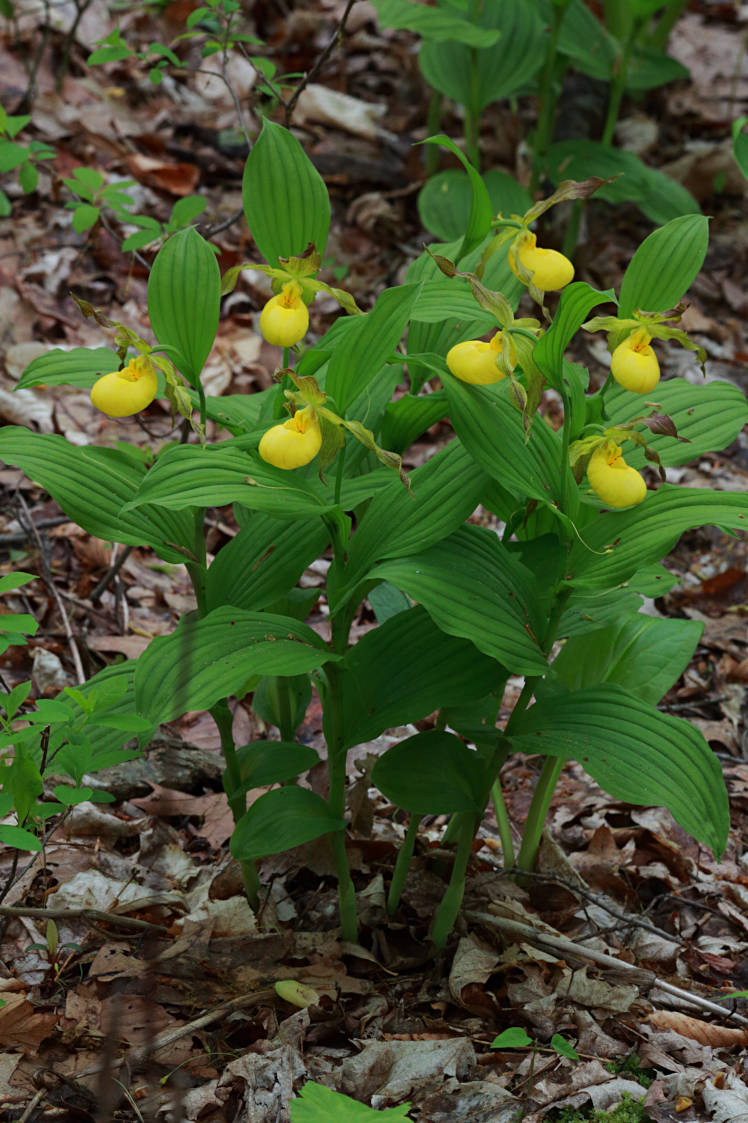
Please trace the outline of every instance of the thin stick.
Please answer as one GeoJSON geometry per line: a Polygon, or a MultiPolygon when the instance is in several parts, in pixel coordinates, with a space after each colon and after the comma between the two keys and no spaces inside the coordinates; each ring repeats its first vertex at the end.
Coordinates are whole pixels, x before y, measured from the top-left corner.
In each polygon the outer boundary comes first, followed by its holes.
{"type": "MultiPolygon", "coordinates": [[[[126,545],[119,555],[115,557],[107,571],[89,595],[89,599],[92,603],[96,603],[100,598],[112,580],[116,577],[133,550],[133,545],[126,545]]],[[[115,551],[118,545],[115,544],[115,551]]]]}
{"type": "Polygon", "coordinates": [[[306,87],[317,75],[331,53],[335,45],[343,34],[348,17],[356,0],[348,0],[346,7],[337,29],[309,72],[305,74],[296,90],[285,106],[285,127],[289,127],[293,111],[301,94],[306,87]]]}
{"type": "Polygon", "coordinates": [[[748,1018],[728,1010],[716,1003],[671,984],[661,979],[652,972],[635,966],[608,954],[584,947],[565,937],[544,932],[524,923],[486,913],[469,911],[465,914],[468,919],[494,927],[513,935],[566,955],[570,954],[590,961],[603,968],[630,976],[632,983],[646,987],[647,991],[657,989],[675,998],[682,1004],[696,1006],[748,1028],[748,1018]]]}
{"type": "Polygon", "coordinates": [[[43,908],[8,906],[0,905],[0,916],[17,917],[24,917],[41,920],[58,919],[84,919],[93,923],[111,923],[120,927],[140,932],[145,931],[151,931],[163,935],[165,930],[162,926],[146,921],[92,908],[43,908]]]}

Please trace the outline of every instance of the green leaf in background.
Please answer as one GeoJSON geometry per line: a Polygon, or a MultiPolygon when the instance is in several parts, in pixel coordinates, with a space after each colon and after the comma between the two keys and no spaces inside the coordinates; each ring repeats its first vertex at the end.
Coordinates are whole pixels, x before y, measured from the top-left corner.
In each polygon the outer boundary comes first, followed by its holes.
{"type": "Polygon", "coordinates": [[[546,659],[534,633],[537,625],[533,601],[534,589],[532,575],[502,544],[493,533],[474,526],[464,526],[446,539],[416,553],[381,563],[371,571],[371,575],[386,579],[424,606],[437,625],[448,634],[470,640],[481,651],[521,674],[543,674],[546,669],[546,659]]]}
{"type": "Polygon", "coordinates": [[[38,852],[43,849],[41,841],[34,836],[31,832],[25,829],[14,825],[0,824],[0,842],[15,849],[32,852],[38,852]]]}
{"type": "Polygon", "coordinates": [[[193,228],[187,228],[169,238],[156,257],[148,280],[148,308],[151,325],[159,344],[176,348],[175,364],[193,384],[197,383],[203,366],[213,344],[218,324],[220,301],[220,272],[213,249],[193,228]]]}
{"type": "Polygon", "coordinates": [[[468,179],[469,191],[469,208],[461,245],[456,257],[457,261],[477,246],[488,235],[492,214],[492,204],[485,184],[478,171],[450,138],[443,134],[439,134],[426,139],[425,143],[436,144],[449,150],[462,164],[468,179]]]}
{"type": "Polygon", "coordinates": [[[272,674],[291,675],[310,671],[332,659],[338,659],[312,629],[288,617],[222,606],[200,619],[193,615],[185,616],[171,635],[155,638],[136,662],[135,697],[137,712],[160,722],[169,721],[189,710],[210,708],[214,703],[238,690],[252,675],[272,674]]]}
{"type": "Polygon", "coordinates": [[[88,203],[81,203],[74,208],[72,222],[73,227],[76,233],[83,233],[95,225],[99,218],[100,214],[99,208],[88,203]]]}
{"type": "Polygon", "coordinates": [[[475,23],[461,17],[455,12],[439,8],[426,7],[408,0],[374,0],[380,24],[383,28],[404,29],[413,31],[434,42],[456,42],[479,48],[491,46],[499,40],[500,31],[488,31],[475,23]]]}
{"type": "Polygon", "coordinates": [[[402,453],[432,425],[446,416],[447,408],[446,397],[443,390],[420,396],[408,394],[397,400],[389,403],[386,408],[382,420],[379,439],[382,446],[392,451],[402,453]]]}
{"type": "Polygon", "coordinates": [[[550,1045],[557,1053],[570,1059],[580,1061],[579,1055],[572,1045],[566,1039],[563,1035],[556,1033],[551,1038],[550,1045]]]}
{"type": "Polygon", "coordinates": [[[696,526],[711,525],[727,531],[748,529],[748,495],[738,492],[725,492],[696,488],[687,488],[664,484],[636,507],[626,511],[603,510],[581,530],[581,540],[573,543],[568,561],[567,578],[572,585],[598,589],[609,589],[629,579],[637,570],[651,562],[658,562],[669,553],[683,532],[696,526]]]}
{"type": "Polygon", "coordinates": [[[242,188],[243,208],[252,237],[260,253],[270,265],[277,266],[279,257],[301,256],[310,242],[323,257],[330,225],[330,201],[325,183],[305,153],[300,143],[287,129],[265,118],[260,136],[251,151],[245,165],[242,188]]]}
{"type": "Polygon", "coordinates": [[[253,515],[248,526],[221,549],[208,569],[206,581],[206,602],[208,611],[221,605],[257,610],[265,608],[295,584],[303,570],[323,553],[330,535],[321,519],[301,522],[281,521],[261,513],[253,515]]]}
{"type": "Polygon", "coordinates": [[[748,180],[748,132],[745,131],[748,124],[748,116],[742,116],[733,122],[732,129],[733,151],[734,157],[744,177],[748,180]]]}
{"type": "Polygon", "coordinates": [[[241,787],[235,792],[228,792],[229,799],[244,792],[293,779],[319,762],[319,756],[311,747],[294,742],[272,741],[256,741],[237,749],[236,755],[241,781],[241,787]]]}
{"type": "Polygon", "coordinates": [[[414,814],[435,814],[463,812],[478,814],[483,812],[487,781],[485,762],[477,752],[468,748],[463,741],[454,735],[443,731],[431,730],[411,737],[394,745],[378,758],[372,771],[372,781],[389,800],[414,814]]]}
{"type": "Polygon", "coordinates": [[[409,1122],[407,1113],[411,1105],[406,1103],[394,1108],[377,1111],[334,1090],[313,1082],[307,1082],[301,1089],[299,1098],[292,1100],[289,1106],[291,1123],[376,1123],[373,1118],[375,1114],[388,1123],[399,1121],[409,1122]]]}
{"type": "MultiPolygon", "coordinates": [[[[453,168],[438,173],[427,180],[419,193],[417,202],[420,219],[424,227],[442,241],[451,241],[462,237],[467,227],[472,201],[471,183],[467,172],[453,168]]],[[[522,214],[530,208],[532,201],[528,192],[513,177],[497,169],[491,169],[482,175],[490,202],[491,214],[522,214]]]]}
{"type": "Polygon", "coordinates": [[[729,805],[720,765],[701,733],[686,720],[666,715],[617,685],[606,683],[538,702],[518,717],[511,739],[514,750],[575,759],[613,798],[637,805],[665,806],[684,830],[711,848],[719,861],[725,847],[729,826],[729,805]]]}
{"type": "Polygon", "coordinates": [[[134,545],[150,545],[168,562],[184,562],[186,553],[175,548],[179,544],[189,551],[194,543],[194,526],[190,515],[165,511],[145,506],[132,510],[125,510],[146,475],[146,468],[123,451],[95,446],[74,446],[60,436],[34,433],[22,427],[6,426],[0,430],[0,457],[8,463],[19,467],[54,498],[68,517],[89,533],[104,540],[134,545]]]}
{"type": "Polygon", "coordinates": [[[66,385],[89,387],[103,374],[109,373],[119,368],[119,358],[116,352],[105,348],[92,349],[80,347],[69,350],[54,349],[37,357],[27,366],[17,384],[16,390],[39,385],[66,385]]]}
{"type": "Polygon", "coordinates": [[[708,218],[699,214],[688,214],[671,221],[648,236],[636,251],[628,266],[621,284],[619,303],[619,317],[629,317],[636,308],[653,313],[664,312],[675,307],[700,271],[708,248],[708,218]]]}
{"type": "Polygon", "coordinates": [[[286,851],[329,833],[345,830],[345,820],[333,814],[326,801],[310,790],[297,786],[287,786],[269,791],[256,800],[237,824],[230,842],[230,850],[233,857],[241,861],[251,860],[286,851]]]}
{"type": "Polygon", "coordinates": [[[364,635],[346,655],[338,670],[342,699],[342,740],[344,749],[372,740],[387,729],[419,720],[440,707],[477,700],[490,691],[500,673],[494,660],[480,652],[472,643],[447,634],[438,628],[424,608],[417,606],[401,611],[364,635]]]}
{"type": "Polygon", "coordinates": [[[561,385],[563,357],[566,348],[571,340],[587,317],[590,310],[598,305],[615,301],[614,290],[600,291],[583,282],[572,282],[563,290],[552,326],[541,338],[533,349],[533,359],[555,388],[559,389],[561,385]]]}
{"type": "Polygon", "coordinates": [[[524,1048],[532,1045],[533,1041],[522,1027],[510,1027],[495,1037],[490,1046],[492,1048],[500,1049],[507,1048],[524,1048]]]}
{"type": "Polygon", "coordinates": [[[558,436],[545,421],[534,424],[530,441],[526,442],[520,413],[509,399],[507,379],[493,386],[474,386],[465,384],[451,375],[445,365],[441,375],[450,405],[450,416],[455,430],[476,463],[507,489],[519,497],[529,497],[548,503],[559,500],[561,448],[558,436]]]}
{"type": "Polygon", "coordinates": [[[688,665],[704,629],[702,621],[655,618],[638,613],[623,618],[607,628],[567,640],[552,666],[553,672],[571,691],[606,682],[618,684],[643,701],[655,705],[675,683],[688,665]]]}
{"type": "Polygon", "coordinates": [[[502,3],[485,3],[476,19],[477,24],[488,31],[498,30],[501,36],[495,44],[475,49],[459,43],[425,41],[419,55],[419,64],[424,77],[430,85],[477,115],[492,101],[516,94],[528,84],[541,67],[545,54],[545,26],[537,12],[536,6],[523,0],[502,0],[502,3]]]}
{"type": "Polygon", "coordinates": [[[418,285],[406,285],[387,290],[379,296],[373,309],[366,314],[354,318],[354,322],[334,351],[329,361],[324,389],[333,399],[339,412],[344,416],[350,404],[376,376],[395,350],[405,331],[418,290],[418,285]]]}
{"type": "MultiPolygon", "coordinates": [[[[706,452],[725,448],[737,437],[744,425],[748,423],[748,404],[744,393],[732,383],[713,381],[703,385],[694,385],[681,377],[660,382],[651,395],[647,396],[647,402],[656,402],[658,412],[669,416],[673,421],[680,437],[686,438],[689,443],[683,443],[665,435],[647,433],[647,444],[659,454],[663,466],[677,466],[691,461],[706,452]]],[[[618,425],[641,416],[643,412],[640,397],[615,384],[606,392],[605,405],[610,424],[618,425]]],[[[647,463],[644,450],[628,446],[625,454],[627,463],[638,469],[647,463]]]]}
{"type": "Polygon", "coordinates": [[[605,184],[596,191],[595,198],[614,203],[629,201],[635,203],[650,220],[657,223],[664,223],[683,215],[696,215],[699,210],[698,203],[686,188],[664,173],[649,167],[633,152],[606,146],[600,143],[584,139],[573,139],[552,144],[546,155],[549,174],[556,184],[567,178],[582,180],[590,176],[605,178],[616,177],[612,182],[605,184]]]}

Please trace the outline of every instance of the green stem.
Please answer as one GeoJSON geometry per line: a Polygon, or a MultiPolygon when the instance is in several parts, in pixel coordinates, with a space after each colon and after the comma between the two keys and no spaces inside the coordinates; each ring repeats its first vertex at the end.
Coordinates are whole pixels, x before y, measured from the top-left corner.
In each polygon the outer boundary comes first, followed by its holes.
{"type": "Polygon", "coordinates": [[[401,897],[403,888],[414,850],[418,829],[421,819],[421,815],[411,814],[405,838],[399,850],[391,881],[387,903],[387,911],[390,916],[394,916],[397,911],[401,897]]]}
{"type": "MultiPolygon", "coordinates": [[[[336,667],[328,665],[326,669],[327,685],[324,702],[325,714],[325,725],[328,755],[329,791],[328,802],[332,816],[343,819],[345,814],[346,752],[343,746],[342,719],[342,697],[339,674],[336,667]]],[[[328,834],[332,846],[336,864],[340,920],[343,939],[358,943],[358,924],[355,891],[346,854],[344,830],[328,834]]]]}
{"type": "Polygon", "coordinates": [[[334,500],[336,505],[340,505],[341,494],[344,475],[344,470],[346,447],[345,443],[338,453],[338,459],[336,469],[334,500]]]}
{"type": "Polygon", "coordinates": [[[475,816],[467,814],[461,817],[459,839],[449,884],[440,905],[435,918],[431,936],[433,942],[439,950],[443,949],[459,912],[464,894],[466,870],[471,853],[474,835],[478,824],[475,816]]]}
{"type": "Polygon", "coordinates": [[[540,841],[548,810],[556,785],[565,761],[563,757],[548,757],[544,762],[527,817],[520,849],[517,859],[517,868],[530,871],[534,866],[540,841]]]}
{"type": "Polygon", "coordinates": [[[202,384],[198,378],[197,385],[197,389],[199,400],[200,415],[202,428],[204,433],[207,419],[207,405],[206,396],[202,384]]]}
{"type": "Polygon", "coordinates": [[[583,200],[576,200],[573,204],[564,237],[562,249],[563,254],[572,261],[574,258],[577,244],[583,204],[583,200]]]}
{"type": "Polygon", "coordinates": [[[537,188],[540,175],[541,158],[546,154],[555,118],[555,102],[551,95],[560,26],[568,4],[554,4],[549,41],[538,90],[538,116],[533,157],[533,166],[529,193],[533,196],[537,188]]]}
{"type": "Polygon", "coordinates": [[[503,865],[508,868],[514,866],[514,847],[508,813],[499,778],[498,777],[491,787],[491,796],[497,821],[502,850],[503,865]]]}
{"type": "Polygon", "coordinates": [[[284,370],[290,368],[290,347],[283,347],[283,366],[284,370]]]}
{"type": "Polygon", "coordinates": [[[604,146],[611,146],[616,123],[617,123],[622,98],[625,91],[628,66],[631,53],[640,25],[640,21],[633,20],[626,39],[621,57],[611,82],[607,115],[601,141],[604,146]]]}
{"type": "Polygon", "coordinates": [[[659,50],[664,50],[671,32],[675,24],[687,8],[690,0],[671,0],[648,38],[648,43],[659,50]]]}
{"type": "Polygon", "coordinates": [[[480,130],[480,109],[478,105],[478,90],[477,49],[470,47],[470,104],[465,107],[464,131],[466,152],[468,158],[476,170],[480,170],[479,136],[480,130]]]}
{"type": "MultiPolygon", "coordinates": [[[[429,103],[427,117],[427,135],[432,136],[440,132],[443,95],[439,92],[433,89],[429,103]]],[[[425,146],[425,171],[428,178],[435,174],[438,169],[440,153],[437,145],[430,144],[425,146]]]]}

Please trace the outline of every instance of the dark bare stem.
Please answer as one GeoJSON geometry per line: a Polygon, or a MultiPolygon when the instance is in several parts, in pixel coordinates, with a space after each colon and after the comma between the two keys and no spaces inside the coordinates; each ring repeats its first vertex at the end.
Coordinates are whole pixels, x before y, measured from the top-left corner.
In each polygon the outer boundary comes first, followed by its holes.
{"type": "Polygon", "coordinates": [[[294,109],[302,92],[311,81],[316,77],[337,43],[342,37],[348,17],[356,0],[349,0],[334,34],[318,58],[310,71],[304,75],[299,85],[285,106],[285,126],[289,128],[294,109]]]}

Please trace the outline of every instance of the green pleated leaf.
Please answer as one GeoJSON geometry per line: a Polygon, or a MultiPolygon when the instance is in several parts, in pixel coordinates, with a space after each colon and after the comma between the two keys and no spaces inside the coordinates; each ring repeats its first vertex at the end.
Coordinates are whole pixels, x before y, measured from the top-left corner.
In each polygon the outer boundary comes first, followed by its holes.
{"type": "Polygon", "coordinates": [[[536,637],[539,622],[534,607],[534,582],[531,573],[504,547],[495,534],[473,526],[465,526],[444,540],[411,555],[380,563],[371,571],[371,575],[386,579],[424,606],[438,626],[448,634],[470,640],[481,651],[521,674],[542,674],[548,664],[536,637]]]}
{"type": "Polygon", "coordinates": [[[354,318],[350,328],[335,349],[328,364],[325,385],[326,392],[333,398],[339,412],[344,415],[353,399],[360,394],[378,373],[395,350],[405,331],[418,290],[418,285],[407,285],[389,289],[380,295],[374,308],[367,314],[354,318]]]}
{"type": "Polygon", "coordinates": [[[34,359],[24,371],[15,388],[20,389],[40,385],[68,385],[84,387],[91,387],[100,376],[119,368],[119,357],[115,352],[105,348],[93,349],[81,347],[68,350],[56,348],[34,359]]]}
{"type": "Polygon", "coordinates": [[[59,436],[33,433],[21,427],[8,426],[0,430],[0,457],[8,463],[19,467],[54,498],[68,517],[89,533],[104,540],[134,545],[150,545],[168,562],[184,562],[186,553],[175,548],[175,544],[191,550],[194,538],[192,519],[188,514],[177,514],[146,505],[135,510],[125,510],[146,475],[146,467],[122,451],[95,446],[74,446],[59,436]]]}
{"type": "Polygon", "coordinates": [[[541,67],[545,54],[545,26],[538,14],[536,7],[521,0],[502,0],[502,3],[485,4],[476,19],[479,26],[489,31],[498,30],[501,38],[495,44],[474,50],[460,43],[438,42],[425,42],[420,51],[419,64],[424,76],[431,86],[476,113],[480,113],[490,102],[516,94],[530,83],[541,67]]]}
{"type": "Polygon", "coordinates": [[[194,384],[198,381],[203,366],[213,344],[218,324],[220,301],[220,272],[213,249],[192,227],[171,236],[155,258],[148,282],[148,305],[150,322],[158,342],[176,349],[176,353],[170,356],[185,376],[194,384]]]}
{"type": "Polygon", "coordinates": [[[638,805],[665,806],[688,833],[711,848],[718,859],[724,851],[729,827],[729,805],[719,763],[700,732],[684,720],[666,715],[619,686],[607,683],[564,695],[556,694],[519,715],[511,738],[513,747],[520,751],[575,759],[614,798],[638,805]]]}
{"type": "Polygon", "coordinates": [[[189,710],[208,709],[216,702],[237,690],[253,675],[271,674],[292,675],[310,671],[330,660],[340,658],[329,651],[320,637],[310,628],[291,618],[223,606],[198,619],[195,615],[184,616],[173,634],[154,639],[137,661],[135,679],[135,699],[138,712],[159,722],[169,721],[189,710]]]}
{"type": "Polygon", "coordinates": [[[240,787],[235,791],[229,792],[229,798],[253,789],[287,781],[306,771],[319,762],[319,756],[313,748],[295,742],[257,741],[237,749],[236,757],[241,783],[240,787]]]}
{"type": "MultiPolygon", "coordinates": [[[[411,494],[396,480],[378,493],[361,521],[351,541],[345,573],[345,593],[350,593],[357,583],[365,577],[373,564],[379,559],[407,554],[436,542],[456,529],[475,508],[486,479],[459,441],[453,441],[411,474],[411,494]]],[[[336,608],[342,601],[342,591],[338,590],[336,608]]]]}
{"type": "Polygon", "coordinates": [[[323,257],[330,225],[330,201],[324,181],[305,153],[299,141],[284,127],[265,118],[260,136],[253,146],[245,165],[242,190],[244,212],[254,241],[259,251],[269,264],[276,266],[280,257],[302,256],[310,242],[323,257]]]}
{"type": "Polygon", "coordinates": [[[526,442],[520,413],[508,398],[508,380],[486,387],[468,385],[453,377],[444,366],[441,377],[447,392],[452,423],[459,438],[478,465],[517,497],[530,497],[550,504],[560,499],[560,475],[561,447],[559,437],[541,417],[536,419],[529,442],[526,442]]]}
{"type": "Polygon", "coordinates": [[[433,424],[445,417],[448,409],[446,397],[443,390],[421,396],[405,395],[401,398],[388,404],[383,417],[380,432],[380,444],[391,451],[402,453],[433,424]]]}
{"type": "Polygon", "coordinates": [[[339,667],[342,700],[342,747],[347,748],[372,740],[385,730],[419,720],[440,707],[471,702],[484,696],[496,683],[499,671],[493,659],[481,653],[472,643],[447,634],[438,628],[424,608],[414,607],[399,612],[363,636],[348,653],[339,667]]]}
{"type": "Polygon", "coordinates": [[[310,790],[296,786],[286,786],[266,793],[255,801],[236,826],[230,842],[230,850],[233,857],[241,861],[251,860],[286,851],[329,833],[345,830],[345,820],[334,815],[325,801],[310,790]]]}
{"type": "Polygon", "coordinates": [[[86,720],[85,732],[88,748],[85,756],[78,745],[63,747],[55,758],[58,765],[65,760],[68,748],[71,754],[66,767],[75,780],[80,780],[85,773],[97,771],[139,756],[138,751],[121,748],[136,735],[141,746],[148,741],[158,722],[151,722],[147,729],[132,730],[110,724],[118,718],[123,719],[123,726],[128,724],[126,719],[135,717],[135,702],[134,679],[137,660],[126,660],[106,667],[94,675],[75,690],[95,706],[93,714],[88,715],[75,696],[62,695],[75,717],[86,720]],[[71,767],[74,758],[78,773],[71,767]]]}
{"type": "Polygon", "coordinates": [[[207,572],[206,585],[206,601],[208,610],[224,605],[253,610],[266,608],[296,583],[303,570],[323,552],[329,539],[329,534],[321,519],[296,522],[283,521],[258,513],[251,518],[249,525],[220,550],[207,572]]]}
{"type": "MultiPolygon", "coordinates": [[[[417,202],[420,219],[424,227],[444,242],[462,238],[467,227],[472,201],[471,183],[466,172],[459,169],[452,168],[441,172],[428,179],[419,193],[417,202]]],[[[482,176],[488,194],[492,214],[522,214],[531,207],[532,200],[527,190],[509,175],[496,169],[491,169],[482,176]]]]}
{"type": "Polygon", "coordinates": [[[464,742],[452,734],[441,731],[428,731],[413,736],[393,746],[377,759],[372,772],[372,781],[392,802],[414,814],[434,814],[466,812],[478,815],[483,812],[487,780],[484,761],[477,752],[468,749],[464,742]]]}
{"type": "MultiPolygon", "coordinates": [[[[748,421],[748,403],[743,392],[733,384],[716,380],[705,385],[695,385],[682,378],[674,378],[660,383],[650,395],[633,394],[617,385],[612,385],[606,395],[605,402],[610,424],[617,425],[631,420],[647,412],[642,407],[642,401],[657,403],[658,411],[672,418],[680,437],[686,438],[690,443],[683,443],[668,436],[646,433],[647,444],[657,452],[664,466],[676,466],[689,462],[706,452],[723,449],[735,439],[748,421]]],[[[637,468],[643,467],[646,462],[644,451],[628,445],[625,452],[626,462],[637,468]]]]}
{"type": "Polygon", "coordinates": [[[636,251],[625,273],[620,289],[619,316],[628,317],[636,308],[655,313],[664,312],[675,307],[701,269],[708,247],[708,219],[703,215],[692,213],[674,219],[648,236],[636,251]]]}
{"type": "Polygon", "coordinates": [[[492,214],[492,204],[485,184],[478,171],[450,138],[442,133],[428,138],[425,143],[437,144],[451,152],[462,164],[468,180],[469,200],[467,219],[462,232],[463,236],[461,245],[457,255],[457,261],[483,241],[489,231],[492,214]]]}
{"type": "Polygon", "coordinates": [[[591,309],[600,305],[615,301],[614,290],[598,291],[584,282],[573,282],[563,290],[552,326],[548,332],[544,334],[534,348],[533,355],[534,360],[555,388],[560,390],[563,365],[563,356],[567,346],[581,325],[586,320],[591,309]]]}
{"type": "Polygon", "coordinates": [[[252,509],[291,519],[299,516],[323,513],[332,506],[312,464],[309,470],[283,471],[261,461],[258,456],[226,442],[222,445],[201,447],[185,445],[172,447],[160,456],[146,477],[137,497],[136,504],[153,504],[175,510],[196,506],[221,506],[236,502],[252,509]]]}
{"type": "Polygon", "coordinates": [[[571,691],[606,682],[618,684],[643,701],[655,705],[675,683],[688,665],[704,629],[703,622],[688,620],[655,618],[638,613],[625,617],[609,627],[567,640],[553,664],[553,672],[571,691]]]}
{"type": "Polygon", "coordinates": [[[701,525],[716,526],[726,531],[748,529],[748,494],[680,487],[664,484],[657,492],[648,494],[642,504],[625,511],[603,510],[580,531],[582,541],[574,541],[568,560],[567,579],[573,584],[599,589],[608,589],[627,580],[641,567],[661,560],[673,547],[683,532],[701,525]]]}
{"type": "Polygon", "coordinates": [[[374,0],[374,5],[377,11],[380,26],[386,28],[411,30],[433,41],[444,41],[457,42],[476,47],[492,46],[499,39],[500,33],[496,31],[491,32],[460,16],[455,12],[451,12],[442,8],[431,8],[405,0],[374,0]]]}

